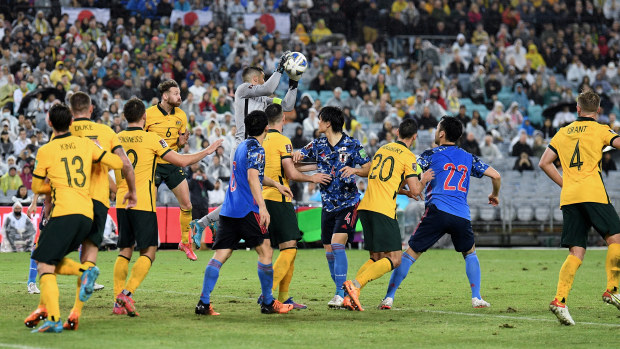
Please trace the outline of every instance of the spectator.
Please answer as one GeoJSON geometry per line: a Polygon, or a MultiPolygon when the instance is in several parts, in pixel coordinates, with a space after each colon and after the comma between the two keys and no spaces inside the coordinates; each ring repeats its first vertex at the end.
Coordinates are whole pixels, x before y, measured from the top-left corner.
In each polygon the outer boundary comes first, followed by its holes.
{"type": "Polygon", "coordinates": [[[576,120],[576,119],[575,115],[571,112],[569,106],[564,106],[560,112],[556,113],[552,124],[555,129],[558,129],[565,126],[570,123],[571,123],[576,120]]]}
{"type": "Polygon", "coordinates": [[[475,118],[477,119],[473,119],[469,122],[465,128],[465,133],[467,134],[472,133],[477,141],[483,139],[486,132],[484,128],[479,124],[479,119],[475,118]]]}
{"type": "Polygon", "coordinates": [[[607,176],[609,173],[609,171],[617,171],[617,168],[615,163],[612,157],[612,155],[611,151],[608,151],[603,153],[603,158],[601,163],[601,167],[602,169],[605,173],[607,176]]]}
{"type": "Polygon", "coordinates": [[[531,156],[533,155],[533,151],[529,144],[528,143],[528,138],[526,133],[525,132],[521,132],[518,141],[514,145],[511,152],[511,156],[519,156],[523,153],[528,154],[526,155],[531,156]]]}
{"type": "Polygon", "coordinates": [[[512,129],[516,129],[518,127],[523,123],[524,119],[523,115],[522,114],[519,109],[519,105],[517,101],[513,101],[506,113],[508,120],[512,129]]]}
{"type": "Polygon", "coordinates": [[[342,100],[341,96],[342,92],[342,88],[338,87],[335,87],[333,91],[333,97],[328,100],[325,105],[326,106],[334,106],[339,108],[343,108],[344,106],[343,100],[342,100]]]}
{"type": "Polygon", "coordinates": [[[2,152],[2,159],[6,159],[6,158],[14,153],[14,146],[13,141],[9,139],[9,133],[7,130],[3,130],[0,134],[0,148],[2,152]]]}
{"type": "Polygon", "coordinates": [[[501,82],[497,79],[497,75],[493,72],[491,72],[488,79],[485,83],[484,85],[485,87],[485,91],[487,99],[492,99],[493,96],[498,94],[500,92],[501,88],[501,82]]]}
{"type": "Polygon", "coordinates": [[[191,9],[191,5],[190,5],[188,0],[176,0],[174,6],[174,8],[175,10],[186,11],[184,12],[192,10],[191,9]]]}
{"type": "Polygon", "coordinates": [[[192,217],[196,219],[200,218],[209,213],[208,206],[209,208],[209,196],[208,192],[215,188],[213,184],[208,179],[204,170],[200,164],[195,164],[191,166],[192,171],[190,176],[188,179],[188,183],[192,205],[192,217]]]}
{"type": "Polygon", "coordinates": [[[230,170],[226,166],[222,164],[222,158],[217,155],[212,157],[212,162],[208,168],[206,174],[208,178],[212,183],[220,179],[227,180],[230,176],[230,170]]]}
{"type": "Polygon", "coordinates": [[[20,172],[19,176],[21,179],[23,184],[27,190],[31,190],[32,178],[31,168],[29,164],[27,163],[23,165],[21,173],[20,172]]]}
{"type": "Polygon", "coordinates": [[[487,132],[484,138],[483,144],[480,148],[480,154],[485,161],[493,162],[497,160],[502,159],[503,157],[496,144],[494,144],[494,138],[491,132],[487,132]]]}
{"type": "MultiPolygon", "coordinates": [[[[304,130],[301,126],[297,126],[295,130],[295,135],[291,138],[291,142],[294,149],[300,149],[307,145],[308,141],[306,137],[304,137],[304,130]]],[[[315,128],[311,131],[314,132],[315,128]]],[[[312,137],[312,132],[311,135],[312,137]]]]}
{"type": "Polygon", "coordinates": [[[32,201],[32,197],[28,195],[28,189],[23,185],[18,188],[18,189],[16,193],[12,196],[11,201],[15,203],[19,202],[20,204],[25,205],[29,205],[32,201]]]}
{"type": "Polygon", "coordinates": [[[321,41],[322,39],[332,35],[332,31],[326,26],[324,19],[319,19],[316,23],[315,28],[312,30],[311,35],[312,42],[317,43],[321,41]]]}
{"type": "Polygon", "coordinates": [[[465,139],[461,143],[461,148],[466,151],[474,155],[478,156],[482,155],[479,147],[478,141],[473,133],[468,133],[465,139]]]}
{"type": "Polygon", "coordinates": [[[9,165],[9,169],[7,173],[0,177],[0,190],[6,195],[8,190],[16,190],[23,185],[22,181],[18,174],[16,165],[9,165]]]}
{"type": "Polygon", "coordinates": [[[34,244],[34,239],[36,232],[34,225],[30,219],[26,215],[22,213],[23,208],[21,203],[15,202],[13,205],[11,213],[5,216],[2,231],[3,236],[1,250],[3,252],[23,252],[31,251],[34,244]]]}
{"type": "Polygon", "coordinates": [[[318,113],[316,109],[310,107],[309,111],[308,116],[303,122],[303,137],[306,138],[311,137],[314,130],[318,129],[318,113]]]}
{"type": "Polygon", "coordinates": [[[431,114],[429,106],[424,105],[422,114],[420,117],[418,122],[420,130],[424,130],[433,129],[437,127],[438,123],[437,119],[434,118],[431,114]]]}
{"type": "Polygon", "coordinates": [[[513,170],[516,170],[520,172],[527,171],[533,171],[534,169],[530,159],[529,158],[528,154],[524,152],[522,152],[516,160],[514,165],[513,170]]]}
{"type": "Polygon", "coordinates": [[[531,63],[531,67],[533,70],[537,70],[539,66],[546,66],[546,64],[543,58],[538,51],[536,45],[532,43],[528,47],[528,52],[526,55],[526,60],[530,61],[531,63]]]}
{"type": "MultiPolygon", "coordinates": [[[[350,89],[349,92],[349,97],[344,100],[343,102],[343,106],[346,107],[350,108],[352,110],[356,110],[358,106],[362,104],[363,103],[363,99],[358,95],[358,93],[357,89],[350,89]]],[[[356,70],[351,70],[352,73],[356,70]]]]}
{"type": "Polygon", "coordinates": [[[224,183],[223,185],[222,180],[218,179],[215,183],[213,189],[209,191],[208,192],[210,203],[213,205],[219,205],[223,203],[225,196],[226,191],[225,188],[224,183]]]}
{"type": "Polygon", "coordinates": [[[534,137],[534,143],[532,148],[533,154],[534,157],[540,158],[546,149],[547,148],[544,143],[544,139],[542,133],[538,131],[537,131],[534,137]]]}

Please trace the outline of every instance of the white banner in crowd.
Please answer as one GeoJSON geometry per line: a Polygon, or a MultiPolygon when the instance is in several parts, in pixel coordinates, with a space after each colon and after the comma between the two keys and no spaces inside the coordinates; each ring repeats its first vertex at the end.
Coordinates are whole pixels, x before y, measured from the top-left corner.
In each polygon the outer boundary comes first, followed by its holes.
{"type": "Polygon", "coordinates": [[[279,31],[284,39],[290,37],[290,14],[282,13],[266,13],[264,14],[248,14],[244,15],[244,24],[246,29],[251,29],[254,25],[255,19],[260,19],[260,21],[266,25],[268,33],[272,33],[275,31],[279,31]]]}
{"type": "Polygon", "coordinates": [[[187,11],[173,10],[170,19],[171,26],[180,18],[183,24],[184,25],[191,26],[197,21],[202,26],[206,26],[210,21],[211,23],[213,15],[211,11],[187,11]]]}
{"type": "Polygon", "coordinates": [[[77,19],[82,20],[84,18],[88,18],[95,17],[98,22],[105,24],[110,20],[110,9],[88,8],[74,8],[62,7],[61,12],[69,16],[69,25],[73,25],[77,19]]]}

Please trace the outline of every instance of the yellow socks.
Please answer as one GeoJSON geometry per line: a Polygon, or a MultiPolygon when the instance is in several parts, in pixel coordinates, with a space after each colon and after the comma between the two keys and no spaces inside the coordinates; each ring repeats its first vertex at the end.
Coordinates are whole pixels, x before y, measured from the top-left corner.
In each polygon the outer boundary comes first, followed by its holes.
{"type": "Polygon", "coordinates": [[[88,267],[73,260],[65,257],[56,265],[55,273],[61,275],[70,275],[81,276],[83,271],[87,269],[88,267]]]}
{"type": "MultiPolygon", "coordinates": [[[[72,312],[77,312],[78,316],[81,315],[81,312],[84,305],[84,302],[80,301],[79,296],[81,285],[81,277],[78,277],[77,280],[76,295],[73,308],[72,307],[72,312]]],[[[95,264],[89,261],[87,261],[83,263],[84,269],[87,269],[91,267],[95,266],[95,264]]]]}
{"type": "Polygon", "coordinates": [[[41,295],[41,303],[45,304],[48,314],[48,318],[52,321],[60,321],[59,298],[59,293],[56,276],[55,274],[48,274],[50,273],[41,275],[40,279],[41,295]]]}
{"type": "Polygon", "coordinates": [[[114,299],[116,299],[116,297],[123,289],[126,282],[128,271],[128,267],[130,259],[124,256],[119,255],[116,260],[114,267],[113,275],[114,299]]]}
{"type": "Polygon", "coordinates": [[[559,279],[555,299],[563,303],[566,303],[566,299],[571,289],[576,273],[582,262],[579,258],[573,255],[568,255],[564,263],[563,264],[559,274],[559,279]]]}
{"type": "Polygon", "coordinates": [[[148,273],[152,264],[152,262],[150,258],[146,256],[142,255],[137,260],[132,268],[131,274],[124,288],[133,294],[144,279],[148,273]]]}
{"type": "Polygon", "coordinates": [[[356,277],[356,279],[369,267],[375,263],[375,260],[371,259],[369,259],[361,266],[357,272],[356,277]]]}
{"type": "Polygon", "coordinates": [[[615,243],[609,245],[606,260],[607,284],[607,289],[613,293],[617,293],[619,284],[620,272],[620,244],[615,243]]]}
{"type": "Polygon", "coordinates": [[[289,297],[289,288],[293,275],[295,267],[294,260],[295,262],[295,257],[293,257],[293,259],[290,264],[290,266],[286,274],[282,280],[280,281],[279,288],[278,300],[282,302],[285,302],[289,297]]]}
{"type": "Polygon", "coordinates": [[[180,209],[179,222],[180,222],[181,232],[181,241],[184,245],[185,244],[189,243],[189,236],[190,226],[189,226],[192,219],[192,214],[191,209],[189,210],[180,209]]]}
{"type": "Polygon", "coordinates": [[[393,269],[393,264],[389,258],[383,258],[369,265],[363,272],[358,274],[355,279],[359,282],[360,286],[363,287],[369,282],[378,278],[389,272],[393,269]]]}
{"type": "Polygon", "coordinates": [[[279,289],[279,293],[278,300],[283,301],[288,300],[288,289],[292,278],[294,267],[294,261],[296,256],[297,250],[296,248],[289,248],[287,249],[281,250],[279,255],[273,266],[274,273],[273,276],[273,291],[279,289]],[[280,298],[286,296],[286,299],[282,300],[280,298]]]}

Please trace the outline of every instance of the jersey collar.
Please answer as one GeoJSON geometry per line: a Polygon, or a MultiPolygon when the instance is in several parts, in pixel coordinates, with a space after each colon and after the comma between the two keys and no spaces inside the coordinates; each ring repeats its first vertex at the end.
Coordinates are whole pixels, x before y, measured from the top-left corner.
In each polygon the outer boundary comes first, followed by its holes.
{"type": "Polygon", "coordinates": [[[142,131],[143,129],[143,128],[136,126],[132,127],[129,127],[125,130],[128,131],[134,131],[138,130],[142,131]]]}
{"type": "Polygon", "coordinates": [[[576,121],[596,121],[595,119],[590,117],[581,116],[577,118],[576,121]]]}
{"type": "Polygon", "coordinates": [[[408,148],[404,142],[400,141],[396,140],[398,141],[395,141],[395,143],[399,144],[406,148],[408,148]]]}
{"type": "MultiPolygon", "coordinates": [[[[161,113],[165,116],[169,115],[160,105],[160,103],[157,103],[157,107],[161,113]]],[[[175,113],[175,107],[173,107],[171,112],[170,115],[174,115],[175,113]]]]}
{"type": "Polygon", "coordinates": [[[91,121],[91,119],[90,118],[82,117],[80,118],[75,118],[74,121],[91,121]]]}
{"type": "Polygon", "coordinates": [[[68,132],[64,134],[59,136],[55,136],[54,139],[58,139],[65,138],[71,136],[71,132],[68,132]]]}
{"type": "Polygon", "coordinates": [[[341,137],[337,143],[333,146],[331,144],[327,138],[326,136],[326,138],[328,146],[330,147],[332,151],[336,149],[340,143],[344,141],[347,135],[343,132],[341,133],[341,137]]]}
{"type": "Polygon", "coordinates": [[[270,129],[266,132],[271,133],[280,133],[278,130],[274,129],[270,129]]]}

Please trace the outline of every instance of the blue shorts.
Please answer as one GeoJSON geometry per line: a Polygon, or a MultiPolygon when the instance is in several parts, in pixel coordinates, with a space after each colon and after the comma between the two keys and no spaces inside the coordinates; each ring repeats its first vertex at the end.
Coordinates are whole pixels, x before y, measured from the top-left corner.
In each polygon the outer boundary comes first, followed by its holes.
{"type": "Polygon", "coordinates": [[[332,235],[338,233],[344,233],[348,234],[348,240],[347,242],[352,240],[354,236],[358,217],[357,216],[357,210],[358,204],[333,212],[329,212],[322,210],[321,217],[321,240],[323,245],[330,245],[332,242],[332,235]]]}
{"type": "Polygon", "coordinates": [[[416,229],[409,240],[409,246],[416,252],[424,252],[434,245],[445,233],[450,234],[456,251],[461,252],[467,252],[474,246],[474,236],[470,220],[441,211],[435,205],[431,204],[426,209],[416,229]]]}

